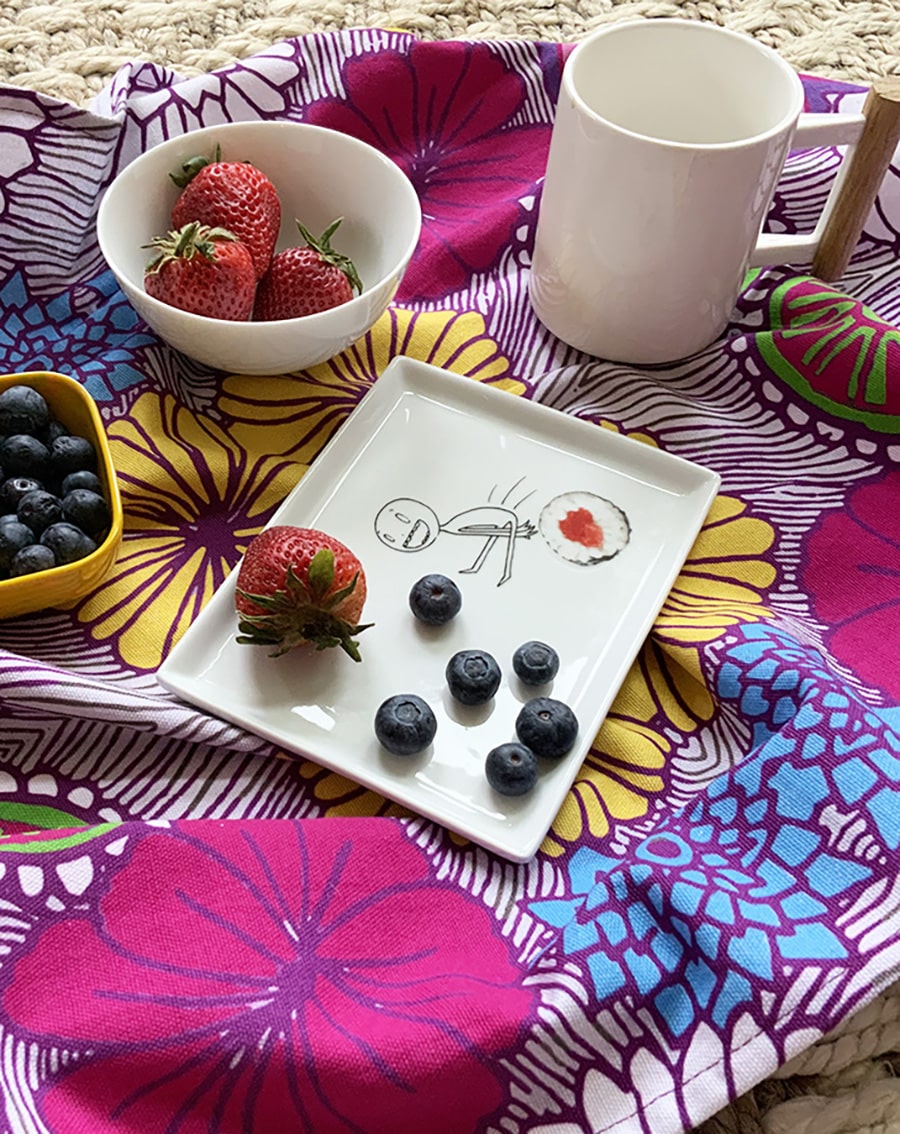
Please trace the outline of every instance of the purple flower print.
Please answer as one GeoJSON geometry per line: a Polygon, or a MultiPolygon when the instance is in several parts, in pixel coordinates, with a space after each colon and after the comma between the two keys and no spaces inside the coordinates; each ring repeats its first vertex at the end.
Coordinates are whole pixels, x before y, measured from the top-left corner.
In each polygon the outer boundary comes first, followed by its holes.
{"type": "Polygon", "coordinates": [[[900,474],[891,473],[879,481],[858,487],[849,496],[842,510],[826,514],[810,537],[807,546],[808,559],[803,575],[803,585],[810,593],[812,609],[828,626],[826,642],[833,654],[868,683],[886,691],[892,699],[900,701],[900,670],[897,665],[897,647],[900,631],[900,474]]]}
{"type": "Polygon", "coordinates": [[[487,45],[414,43],[406,54],[390,53],[349,60],[342,69],[348,100],[324,99],[310,106],[305,120],[349,133],[385,152],[408,174],[419,195],[423,212],[423,229],[419,247],[402,285],[401,297],[439,298],[465,287],[472,274],[493,268],[521,218],[518,201],[534,192],[545,167],[551,126],[522,124],[516,119],[526,100],[524,78],[509,69],[500,54],[487,45]]]}
{"type": "Polygon", "coordinates": [[[512,1043],[533,1002],[487,909],[461,889],[435,881],[427,858],[395,824],[368,826],[350,819],[310,822],[186,823],[142,837],[101,898],[98,926],[83,914],[49,925],[15,966],[3,999],[4,1017],[39,1041],[79,1051],[38,1091],[38,1111],[52,1132],[90,1129],[93,1134],[171,1129],[192,1134],[254,1131],[455,1133],[472,1128],[503,1101],[497,1056],[512,1043]]]}

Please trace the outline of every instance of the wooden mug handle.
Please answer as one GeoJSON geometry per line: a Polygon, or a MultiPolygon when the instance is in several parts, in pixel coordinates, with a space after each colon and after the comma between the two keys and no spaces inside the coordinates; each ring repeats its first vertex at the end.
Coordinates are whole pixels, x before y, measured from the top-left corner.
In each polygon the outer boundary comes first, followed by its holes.
{"type": "Polygon", "coordinates": [[[866,121],[830,216],[823,232],[812,266],[812,274],[826,281],[835,281],[844,274],[883,181],[900,139],[900,78],[883,78],[875,81],[870,89],[862,111],[866,121]]]}

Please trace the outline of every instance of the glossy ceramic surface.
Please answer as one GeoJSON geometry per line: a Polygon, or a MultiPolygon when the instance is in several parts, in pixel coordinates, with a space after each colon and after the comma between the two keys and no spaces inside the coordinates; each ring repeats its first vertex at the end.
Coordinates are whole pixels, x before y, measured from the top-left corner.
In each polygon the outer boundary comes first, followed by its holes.
{"type": "Polygon", "coordinates": [[[234,607],[235,570],[165,661],[157,675],[164,686],[197,705],[339,772],[513,860],[528,860],[541,844],[629,667],[693,542],[718,488],[718,475],[675,456],[529,401],[401,356],[393,361],[270,522],[320,528],[339,538],[360,555],[370,591],[363,618],[376,624],[360,636],[361,664],[334,650],[321,655],[303,649],[275,660],[262,648],[237,645],[234,607]],[[526,797],[511,799],[495,794],[484,779],[484,760],[491,747],[514,738],[514,721],[524,701],[540,692],[569,703],[581,722],[577,745],[565,759],[542,768],[537,787],[526,797]],[[395,758],[382,749],[372,732],[375,710],[387,696],[415,692],[430,702],[439,722],[434,744],[417,758],[395,758]],[[470,647],[492,652],[504,673],[500,689],[487,707],[464,709],[448,695],[443,671],[452,653],[470,647]],[[463,610],[445,627],[424,627],[411,615],[406,598],[415,580],[432,571],[450,575],[462,589],[463,610]],[[562,665],[551,687],[529,690],[513,675],[511,661],[515,648],[528,639],[541,639],[557,648],[562,665]],[[606,538],[598,547],[597,525],[602,523],[606,538]]]}
{"type": "MultiPolygon", "coordinates": [[[[618,23],[599,30],[577,44],[565,65],[543,188],[529,288],[536,315],[563,341],[594,356],[638,364],[662,363],[683,358],[709,345],[726,327],[752,256],[757,264],[800,262],[815,249],[817,239],[770,237],[756,245],[803,107],[804,95],[799,76],[780,55],[748,36],[695,20],[651,19],[618,23]]],[[[850,141],[861,131],[862,116],[830,114],[805,125],[797,144],[817,145],[850,141]]]]}

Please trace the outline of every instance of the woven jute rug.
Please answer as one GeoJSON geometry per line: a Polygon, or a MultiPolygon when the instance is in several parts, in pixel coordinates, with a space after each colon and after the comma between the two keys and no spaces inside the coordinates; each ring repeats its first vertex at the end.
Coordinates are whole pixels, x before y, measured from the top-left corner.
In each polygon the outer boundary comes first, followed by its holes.
{"type": "MultiPolygon", "coordinates": [[[[658,0],[413,0],[394,6],[375,0],[140,0],[9,0],[0,3],[0,82],[31,88],[84,106],[128,60],[145,60],[163,64],[184,77],[201,73],[251,55],[283,39],[312,32],[364,26],[403,28],[427,39],[483,39],[512,38],[575,41],[600,24],[639,16],[686,17],[712,21],[754,36],[778,50],[802,72],[866,83],[881,75],[900,74],[900,0],[658,0]]],[[[900,989],[897,985],[836,1031],[811,1047],[779,1072],[709,1120],[698,1134],[898,1134],[900,1128],[900,989]]]]}
{"type": "Polygon", "coordinates": [[[126,61],[138,59],[164,63],[186,76],[216,68],[236,58],[244,58],[284,38],[311,32],[363,26],[400,27],[430,39],[516,38],[572,41],[602,23],[640,16],[679,16],[713,21],[753,35],[778,50],[801,71],[864,82],[880,75],[900,73],[900,3],[896,0],[670,0],[417,0],[394,5],[383,0],[6,0],[0,3],[0,79],[63,97],[83,106],[126,61]]]}

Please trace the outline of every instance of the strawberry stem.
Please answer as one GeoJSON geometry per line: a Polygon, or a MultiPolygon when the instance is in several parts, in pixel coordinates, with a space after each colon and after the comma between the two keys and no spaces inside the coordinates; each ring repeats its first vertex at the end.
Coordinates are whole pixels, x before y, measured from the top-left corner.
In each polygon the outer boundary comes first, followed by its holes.
{"type": "Polygon", "coordinates": [[[355,266],[349,257],[332,248],[331,239],[344,219],[339,217],[329,225],[320,237],[315,237],[298,219],[296,222],[301,235],[307,245],[315,251],[327,263],[336,267],[343,272],[351,286],[361,294],[364,288],[355,266]]]}
{"type": "Polygon", "coordinates": [[[196,155],[183,162],[179,173],[168,174],[174,183],[180,188],[186,187],[205,165],[221,162],[221,147],[217,143],[214,155],[211,159],[201,155],[196,155]]]}
{"type": "Polygon", "coordinates": [[[216,260],[215,241],[236,241],[237,237],[226,228],[205,226],[195,221],[161,236],[154,237],[148,244],[142,245],[143,248],[153,249],[155,253],[148,262],[145,272],[152,274],[158,273],[167,262],[179,259],[191,260],[195,255],[199,255],[212,262],[216,260]]]}
{"type": "Polygon", "coordinates": [[[275,646],[269,656],[277,657],[304,643],[311,643],[318,651],[338,646],[355,661],[362,661],[355,636],[375,624],[352,624],[332,613],[335,603],[348,597],[356,587],[360,572],[330,600],[322,601],[334,579],[334,554],[330,549],[320,548],[312,559],[308,571],[308,586],[297,576],[292,565],[288,567],[286,579],[287,587],[266,595],[256,594],[237,588],[237,593],[260,609],[260,614],[240,614],[238,624],[239,634],[236,639],[239,644],[275,646]]]}
{"type": "MultiPolygon", "coordinates": [[[[333,552],[327,548],[320,548],[315,554],[309,564],[307,575],[310,589],[313,599],[318,601],[322,599],[334,582],[335,569],[333,552]]],[[[293,575],[293,568],[289,569],[293,575]]]]}

